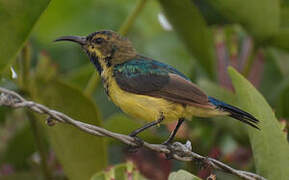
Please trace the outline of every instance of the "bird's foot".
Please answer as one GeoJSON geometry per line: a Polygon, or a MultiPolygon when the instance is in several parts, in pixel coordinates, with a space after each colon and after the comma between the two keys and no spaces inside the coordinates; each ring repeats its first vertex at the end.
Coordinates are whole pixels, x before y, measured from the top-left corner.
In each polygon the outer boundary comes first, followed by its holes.
{"type": "MultiPolygon", "coordinates": [[[[168,149],[170,149],[172,144],[171,141],[165,140],[167,141],[165,141],[161,144],[164,145],[168,147],[168,149]]],[[[167,154],[165,154],[166,160],[170,160],[173,159],[173,154],[171,153],[167,154]]]]}
{"type": "Polygon", "coordinates": [[[133,153],[137,152],[137,150],[143,146],[144,142],[142,139],[133,134],[128,135],[130,136],[135,139],[134,140],[134,141],[136,145],[129,145],[128,150],[128,152],[133,153]]]}
{"type": "Polygon", "coordinates": [[[183,144],[179,142],[175,142],[173,143],[170,141],[166,141],[163,143],[162,144],[167,146],[167,147],[170,151],[170,153],[166,154],[166,159],[174,159],[173,155],[175,154],[181,157],[185,157],[186,155],[185,151],[186,152],[188,151],[192,151],[192,149],[191,142],[189,141],[186,142],[186,144],[183,144]]]}

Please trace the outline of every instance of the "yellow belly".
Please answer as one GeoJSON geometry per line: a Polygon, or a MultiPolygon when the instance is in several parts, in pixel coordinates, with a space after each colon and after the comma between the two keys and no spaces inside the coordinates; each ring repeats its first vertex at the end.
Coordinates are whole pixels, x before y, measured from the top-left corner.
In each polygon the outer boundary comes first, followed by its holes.
{"type": "Polygon", "coordinates": [[[114,80],[112,80],[110,85],[109,92],[111,100],[125,112],[131,116],[142,119],[146,121],[155,121],[159,119],[162,113],[165,118],[164,121],[172,121],[177,120],[182,117],[184,112],[184,108],[182,105],[171,102],[161,98],[151,97],[149,96],[136,94],[127,92],[120,89],[114,80]]]}
{"type": "Polygon", "coordinates": [[[213,109],[206,109],[197,107],[189,106],[184,106],[180,104],[160,98],[126,92],[119,88],[114,79],[110,79],[109,92],[111,100],[118,106],[126,113],[131,116],[142,119],[149,122],[158,120],[162,113],[164,117],[164,123],[177,120],[180,118],[185,118],[190,120],[192,116],[209,117],[219,115],[223,115],[220,112],[213,109]]]}

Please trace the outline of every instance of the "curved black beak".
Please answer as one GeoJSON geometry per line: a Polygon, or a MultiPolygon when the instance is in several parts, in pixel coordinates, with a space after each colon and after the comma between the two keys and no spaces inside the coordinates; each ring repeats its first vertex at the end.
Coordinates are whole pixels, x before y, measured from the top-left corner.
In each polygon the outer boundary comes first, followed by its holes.
{"type": "Polygon", "coordinates": [[[60,37],[55,40],[54,41],[54,42],[63,41],[70,41],[75,42],[81,45],[85,45],[86,43],[86,37],[78,36],[63,36],[61,37],[60,37]]]}

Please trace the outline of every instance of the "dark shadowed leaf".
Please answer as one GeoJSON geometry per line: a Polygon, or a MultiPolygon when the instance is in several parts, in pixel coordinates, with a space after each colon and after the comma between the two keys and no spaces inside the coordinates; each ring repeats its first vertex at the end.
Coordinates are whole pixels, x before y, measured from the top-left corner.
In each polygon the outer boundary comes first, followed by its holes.
{"type": "Polygon", "coordinates": [[[256,169],[258,174],[260,174],[269,179],[277,179],[284,180],[288,179],[289,175],[289,146],[284,134],[282,132],[280,124],[276,118],[274,113],[269,105],[261,94],[255,89],[251,83],[250,83],[235,70],[233,68],[229,68],[229,73],[234,85],[236,92],[237,98],[236,102],[240,107],[253,115],[260,120],[259,126],[261,130],[259,131],[255,129],[248,127],[249,136],[252,147],[256,169]]]}
{"type": "Polygon", "coordinates": [[[34,25],[37,21],[39,17],[46,8],[50,0],[8,0],[10,1],[4,0],[0,0],[0,40],[1,38],[0,45],[0,70],[6,67],[6,66],[16,55],[18,51],[26,40],[34,25]]]}

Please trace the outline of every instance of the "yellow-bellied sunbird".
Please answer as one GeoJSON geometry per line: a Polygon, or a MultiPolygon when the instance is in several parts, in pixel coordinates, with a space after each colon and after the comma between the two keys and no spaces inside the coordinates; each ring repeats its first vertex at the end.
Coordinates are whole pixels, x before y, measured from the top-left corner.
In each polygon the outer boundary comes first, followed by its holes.
{"type": "Polygon", "coordinates": [[[180,126],[185,119],[190,119],[194,116],[201,117],[229,116],[247,124],[255,128],[259,129],[257,126],[258,120],[250,114],[238,108],[225,103],[207,95],[198,87],[194,84],[183,74],[171,66],[152,59],[138,54],[132,44],[128,39],[121,36],[115,32],[108,30],[103,30],[91,34],[85,37],[77,36],[63,36],[54,41],[70,41],[78,43],[85,51],[101,76],[105,90],[110,99],[126,113],[132,116],[145,120],[149,122],[142,127],[132,132],[130,136],[135,137],[139,133],[146,129],[156,125],[162,122],[169,122],[178,120],[176,127],[171,133],[169,137],[163,144],[171,143],[180,126]]]}

